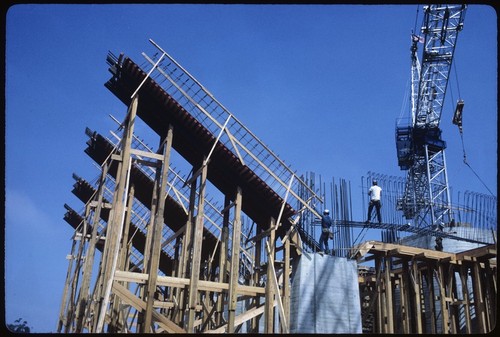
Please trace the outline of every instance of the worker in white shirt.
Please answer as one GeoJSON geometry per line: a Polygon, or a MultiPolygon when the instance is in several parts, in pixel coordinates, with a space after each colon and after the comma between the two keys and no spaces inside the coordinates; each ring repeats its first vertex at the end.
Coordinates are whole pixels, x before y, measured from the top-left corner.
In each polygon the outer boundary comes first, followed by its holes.
{"type": "Polygon", "coordinates": [[[370,200],[368,210],[368,217],[366,223],[365,221],[366,224],[370,223],[371,216],[373,208],[374,207],[375,207],[377,215],[378,222],[380,223],[382,222],[380,208],[381,210],[381,195],[382,189],[378,185],[377,181],[373,179],[372,184],[372,185],[368,191],[368,195],[370,196],[370,200]]]}

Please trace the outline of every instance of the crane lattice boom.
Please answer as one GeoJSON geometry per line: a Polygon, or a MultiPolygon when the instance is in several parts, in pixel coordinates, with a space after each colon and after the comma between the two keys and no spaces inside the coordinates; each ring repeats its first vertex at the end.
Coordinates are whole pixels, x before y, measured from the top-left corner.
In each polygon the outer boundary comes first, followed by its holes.
{"type": "Polygon", "coordinates": [[[407,219],[415,219],[415,225],[422,227],[450,222],[450,201],[444,151],[447,143],[441,139],[441,130],[439,126],[442,111],[458,34],[462,29],[466,9],[466,5],[431,5],[424,7],[424,16],[420,35],[412,34],[411,58],[412,62],[411,69],[412,80],[411,91],[411,117],[406,125],[400,125],[399,121],[396,130],[396,142],[398,158],[398,163],[401,169],[408,170],[404,196],[400,200],[398,206],[407,219]],[[423,46],[420,62],[417,53],[420,42],[423,46]]]}

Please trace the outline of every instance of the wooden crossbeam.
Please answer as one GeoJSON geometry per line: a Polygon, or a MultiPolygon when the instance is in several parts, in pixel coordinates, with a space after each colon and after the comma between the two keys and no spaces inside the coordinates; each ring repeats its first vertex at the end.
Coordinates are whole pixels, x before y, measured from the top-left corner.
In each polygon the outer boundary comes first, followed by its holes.
{"type": "MultiPolygon", "coordinates": [[[[116,271],[113,279],[117,281],[132,282],[140,284],[145,284],[148,279],[148,274],[122,271],[116,271]]],[[[190,279],[177,277],[165,276],[157,276],[157,285],[160,286],[183,288],[190,285],[190,279]]],[[[199,280],[198,283],[198,291],[210,291],[219,292],[228,291],[229,287],[228,283],[224,283],[211,281],[199,280]]],[[[252,286],[241,285],[237,284],[236,291],[238,295],[259,296],[265,296],[265,288],[252,286]]]]}
{"type": "MultiPolygon", "coordinates": [[[[239,315],[235,317],[235,324],[236,326],[241,324],[263,313],[265,309],[265,303],[262,304],[256,307],[254,307],[239,315]]],[[[225,324],[220,327],[216,329],[212,330],[206,331],[206,333],[222,333],[226,332],[227,326],[227,324],[225,324]]],[[[273,306],[273,307],[277,305],[277,301],[275,300],[274,299],[273,306]]]]}
{"type": "MultiPolygon", "coordinates": [[[[113,282],[113,291],[123,302],[132,306],[138,311],[142,311],[146,310],[146,302],[142,300],[137,297],[126,288],[117,282],[113,282]]],[[[152,312],[152,318],[166,331],[172,333],[185,333],[185,331],[180,327],[161,314],[154,310],[152,312]]]]}

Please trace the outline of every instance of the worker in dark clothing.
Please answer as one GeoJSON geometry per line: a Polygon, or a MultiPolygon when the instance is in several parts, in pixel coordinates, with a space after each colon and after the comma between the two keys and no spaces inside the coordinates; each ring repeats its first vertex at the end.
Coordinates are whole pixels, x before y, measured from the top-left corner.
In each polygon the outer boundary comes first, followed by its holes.
{"type": "Polygon", "coordinates": [[[328,241],[330,234],[330,229],[332,225],[332,220],[330,216],[329,215],[329,210],[325,209],[321,218],[321,224],[322,230],[319,242],[320,248],[320,252],[323,252],[323,248],[325,248],[326,255],[327,254],[329,254],[328,241]]]}
{"type": "Polygon", "coordinates": [[[374,180],[373,179],[372,184],[368,192],[369,197],[370,195],[370,200],[368,210],[368,217],[365,223],[367,224],[370,223],[371,216],[373,208],[374,206],[376,209],[378,223],[382,223],[381,216],[381,200],[380,202],[382,190],[378,185],[378,181],[374,180]]]}

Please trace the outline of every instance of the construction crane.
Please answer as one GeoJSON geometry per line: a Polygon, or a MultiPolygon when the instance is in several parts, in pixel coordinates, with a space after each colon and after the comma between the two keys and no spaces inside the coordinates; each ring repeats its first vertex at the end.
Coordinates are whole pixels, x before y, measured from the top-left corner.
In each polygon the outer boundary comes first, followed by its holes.
{"type": "MultiPolygon", "coordinates": [[[[404,124],[400,118],[396,125],[396,143],[398,164],[402,170],[407,170],[407,174],[404,195],[398,200],[397,209],[403,211],[404,218],[413,220],[413,225],[421,228],[432,226],[446,225],[452,222],[452,217],[445,156],[446,143],[441,137],[440,121],[458,34],[462,29],[467,5],[429,5],[423,7],[424,15],[420,35],[412,31],[411,58],[411,115],[404,124]],[[419,43],[424,45],[421,55],[421,63],[417,52],[419,43]]],[[[457,104],[455,115],[461,115],[464,102],[460,100],[457,104]]]]}

